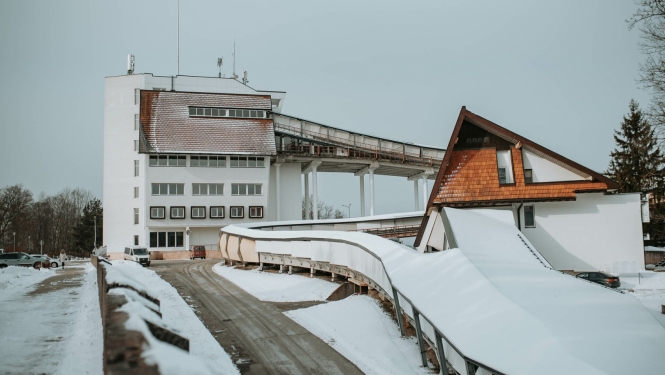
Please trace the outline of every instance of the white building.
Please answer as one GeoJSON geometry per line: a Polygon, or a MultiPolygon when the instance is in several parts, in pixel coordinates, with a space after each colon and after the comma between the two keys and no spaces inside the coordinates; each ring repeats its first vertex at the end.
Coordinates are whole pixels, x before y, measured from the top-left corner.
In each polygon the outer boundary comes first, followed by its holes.
{"type": "Polygon", "coordinates": [[[424,221],[415,244],[422,251],[444,250],[455,246],[450,230],[446,230],[447,220],[442,207],[512,209],[516,226],[555,269],[585,271],[599,270],[613,273],[634,272],[645,269],[642,224],[648,220],[648,206],[639,193],[617,194],[618,183],[468,111],[463,107],[450,140],[449,147],[429,200],[424,221]]]}
{"type": "Polygon", "coordinates": [[[104,239],[110,255],[118,258],[126,246],[136,245],[148,247],[156,258],[183,258],[191,245],[217,245],[220,228],[231,223],[301,219],[304,175],[304,199],[312,197],[317,207],[317,172],[354,173],[360,179],[361,215],[365,215],[365,175],[369,183],[369,215],[374,213],[374,174],[405,177],[414,182],[414,208],[418,210],[418,181],[422,180],[424,203],[428,195],[427,179],[434,179],[445,150],[364,135],[281,114],[286,93],[277,91],[258,91],[234,79],[211,77],[156,77],[149,73],[105,78],[104,139],[104,239]]]}

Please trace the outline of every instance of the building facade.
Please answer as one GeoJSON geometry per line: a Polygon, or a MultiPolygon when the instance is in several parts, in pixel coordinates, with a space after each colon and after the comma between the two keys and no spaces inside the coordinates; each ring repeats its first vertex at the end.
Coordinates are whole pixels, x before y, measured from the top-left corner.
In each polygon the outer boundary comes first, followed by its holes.
{"type": "Polygon", "coordinates": [[[574,162],[469,111],[463,107],[454,130],[427,207],[426,215],[415,244],[422,251],[440,251],[450,247],[450,242],[446,235],[446,218],[441,207],[478,208],[492,208],[512,211],[515,223],[518,228],[554,268],[562,270],[601,270],[613,273],[634,272],[644,269],[644,260],[642,222],[648,220],[648,206],[639,193],[629,194],[617,194],[617,183],[604,176],[574,162]]]}

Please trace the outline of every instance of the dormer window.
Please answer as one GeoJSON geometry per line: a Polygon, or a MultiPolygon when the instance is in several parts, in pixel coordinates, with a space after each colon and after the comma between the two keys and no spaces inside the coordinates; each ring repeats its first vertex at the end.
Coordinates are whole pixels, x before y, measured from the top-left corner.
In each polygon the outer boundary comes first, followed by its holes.
{"type": "Polygon", "coordinates": [[[532,169],[525,169],[524,171],[524,175],[525,183],[533,183],[533,174],[532,169]]]}
{"type": "Polygon", "coordinates": [[[506,168],[498,168],[499,182],[501,184],[506,184],[507,182],[507,175],[506,168]]]}

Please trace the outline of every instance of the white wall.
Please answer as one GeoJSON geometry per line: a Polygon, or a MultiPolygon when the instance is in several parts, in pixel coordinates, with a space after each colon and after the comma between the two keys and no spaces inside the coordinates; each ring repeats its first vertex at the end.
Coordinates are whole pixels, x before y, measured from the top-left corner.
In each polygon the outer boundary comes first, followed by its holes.
{"type": "MultiPolygon", "coordinates": [[[[302,220],[302,204],[301,167],[301,163],[283,163],[280,167],[280,191],[281,201],[280,206],[281,212],[281,216],[280,220],[302,220]]],[[[276,208],[276,168],[273,164],[270,169],[270,184],[272,188],[269,193],[269,202],[272,203],[268,206],[266,221],[277,221],[276,208]]]]}
{"type": "Polygon", "coordinates": [[[628,194],[606,195],[599,193],[577,194],[577,200],[568,202],[548,202],[534,203],[536,228],[524,228],[524,209],[521,210],[522,231],[535,247],[556,269],[585,271],[590,270],[599,270],[612,273],[631,272],[644,269],[644,262],[640,194],[628,194]]]}
{"type": "Polygon", "coordinates": [[[523,163],[525,169],[532,169],[533,181],[534,182],[573,181],[584,180],[587,176],[577,174],[554,163],[523,149],[522,150],[523,163]]]}

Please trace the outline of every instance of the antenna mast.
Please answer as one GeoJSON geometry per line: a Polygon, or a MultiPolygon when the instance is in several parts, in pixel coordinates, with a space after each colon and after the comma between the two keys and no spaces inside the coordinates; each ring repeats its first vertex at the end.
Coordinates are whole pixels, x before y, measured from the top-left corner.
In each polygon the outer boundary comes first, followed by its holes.
{"type": "Polygon", "coordinates": [[[223,57],[219,57],[217,61],[217,64],[219,68],[219,78],[222,78],[222,73],[223,57]]]}
{"type": "Polygon", "coordinates": [[[177,75],[179,75],[179,0],[177,2],[177,75]]]}
{"type": "Polygon", "coordinates": [[[233,78],[236,79],[239,77],[236,75],[235,66],[235,60],[236,56],[235,49],[235,41],[234,41],[233,58],[233,78]]]}

